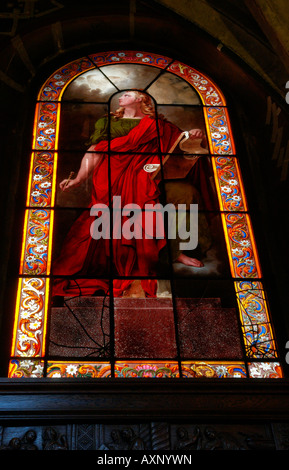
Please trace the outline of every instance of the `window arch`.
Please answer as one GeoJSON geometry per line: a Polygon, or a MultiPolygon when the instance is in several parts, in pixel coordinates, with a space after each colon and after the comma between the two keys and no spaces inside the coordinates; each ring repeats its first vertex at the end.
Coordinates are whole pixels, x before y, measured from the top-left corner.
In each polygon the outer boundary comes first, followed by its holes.
{"type": "MultiPolygon", "coordinates": [[[[95,54],[73,61],[52,74],[41,88],[37,97],[21,256],[9,377],[55,377],[59,376],[118,377],[146,376],[151,377],[216,377],[281,378],[282,374],[262,278],[262,274],[241,175],[238,154],[235,147],[225,98],[214,82],[203,73],[173,59],[145,52],[116,51],[95,54]],[[108,313],[108,325],[102,330],[101,355],[98,340],[93,339],[98,355],[89,346],[82,360],[76,352],[71,355],[66,351],[61,358],[62,349],[52,336],[59,326],[56,313],[51,321],[51,290],[54,277],[51,269],[57,237],[61,235],[61,220],[73,220],[72,211],[81,209],[76,197],[70,205],[59,202],[57,188],[59,175],[68,169],[65,158],[73,153],[79,156],[82,147],[76,148],[72,142],[67,148],[68,136],[74,142],[73,118],[81,112],[92,112],[82,126],[83,143],[88,136],[93,122],[102,114],[109,114],[112,97],[123,89],[140,88],[152,97],[158,114],[164,114],[169,120],[172,115],[181,129],[193,115],[203,125],[207,140],[207,149],[201,157],[210,161],[211,175],[210,183],[214,190],[216,206],[204,210],[204,213],[214,213],[221,228],[229,271],[222,271],[221,279],[213,277],[214,287],[220,285],[220,291],[233,292],[237,315],[229,312],[212,301],[200,310],[200,302],[193,307],[197,318],[192,323],[181,316],[192,318],[192,305],[185,311],[182,306],[182,288],[185,283],[198,293],[207,288],[210,275],[204,278],[194,273],[190,276],[175,271],[170,281],[172,285],[166,300],[170,305],[171,322],[167,326],[169,331],[173,328],[173,348],[161,354],[154,353],[148,355],[127,354],[126,348],[119,354],[114,354],[123,331],[119,326],[119,319],[116,313],[108,313]],[[206,327],[211,330],[217,319],[221,319],[223,342],[219,351],[218,329],[206,333],[205,338],[217,343],[206,355],[198,345],[196,356],[192,344],[192,327],[198,335],[206,327]],[[236,339],[241,348],[232,355],[222,349],[226,342],[229,350],[236,339]],[[93,82],[95,87],[93,100],[84,85],[93,82]],[[178,121],[178,109],[184,112],[178,121]],[[231,339],[228,333],[230,329],[235,332],[231,339]],[[204,321],[204,311],[208,322],[204,321]]],[[[114,298],[107,303],[102,302],[100,322],[104,322],[103,309],[110,311],[114,298]]],[[[166,274],[158,274],[158,281],[168,281],[166,274]]],[[[143,308],[143,299],[137,299],[137,309],[143,308]]],[[[196,298],[193,293],[190,298],[192,302],[196,298]]],[[[94,298],[94,308],[99,299],[94,298]]],[[[70,304],[67,308],[74,314],[70,304]]],[[[160,325],[165,317],[160,316],[160,325]]]]}

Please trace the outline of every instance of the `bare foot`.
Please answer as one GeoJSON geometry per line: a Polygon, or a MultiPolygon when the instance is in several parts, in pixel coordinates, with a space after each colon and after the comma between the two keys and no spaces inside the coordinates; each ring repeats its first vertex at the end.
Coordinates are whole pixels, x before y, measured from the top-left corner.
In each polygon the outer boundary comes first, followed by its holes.
{"type": "Polygon", "coordinates": [[[186,265],[188,266],[197,267],[203,267],[204,265],[202,262],[195,258],[192,258],[187,256],[183,254],[180,254],[176,261],[186,265]]]}

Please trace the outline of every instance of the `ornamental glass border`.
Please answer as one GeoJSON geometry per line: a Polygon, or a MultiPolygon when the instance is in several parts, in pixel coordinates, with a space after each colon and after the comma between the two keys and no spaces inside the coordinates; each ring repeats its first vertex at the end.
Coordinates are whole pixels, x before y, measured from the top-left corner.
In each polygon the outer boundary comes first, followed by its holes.
{"type": "Polygon", "coordinates": [[[114,377],[130,377],[195,378],[199,377],[252,378],[279,378],[283,376],[278,357],[266,296],[263,285],[260,264],[233,137],[225,98],[214,82],[203,73],[176,60],[151,53],[131,51],[116,51],[94,54],[75,60],[60,68],[47,79],[38,94],[34,121],[33,138],[24,225],[10,364],[7,377],[85,377],[96,378],[112,376],[110,363],[106,361],[45,361],[46,339],[52,246],[53,223],[55,196],[61,99],[64,91],[71,81],[83,73],[101,66],[115,63],[144,64],[165,70],[180,77],[191,85],[197,93],[202,104],[216,188],[232,278],[235,288],[245,353],[245,361],[218,362],[183,361],[179,364],[173,361],[116,361],[114,368],[114,377]]]}

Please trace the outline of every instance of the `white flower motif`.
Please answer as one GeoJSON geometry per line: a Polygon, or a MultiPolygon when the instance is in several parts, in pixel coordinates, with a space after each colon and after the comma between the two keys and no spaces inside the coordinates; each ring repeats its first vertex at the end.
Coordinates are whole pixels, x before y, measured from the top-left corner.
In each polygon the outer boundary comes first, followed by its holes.
{"type": "Polygon", "coordinates": [[[34,369],[33,372],[38,374],[42,374],[44,366],[41,364],[37,364],[34,369]]]}
{"type": "Polygon", "coordinates": [[[206,87],[202,86],[198,86],[198,89],[202,91],[205,91],[206,89],[206,87]]]}
{"type": "Polygon", "coordinates": [[[26,261],[29,263],[35,261],[36,260],[35,256],[31,255],[30,255],[26,257],[26,261]]]}
{"type": "Polygon", "coordinates": [[[228,182],[229,185],[233,185],[234,186],[238,185],[238,181],[235,179],[230,179],[228,182]]]}
{"type": "Polygon", "coordinates": [[[44,245],[40,245],[34,248],[34,250],[38,253],[42,253],[46,251],[47,249],[48,248],[44,245]]]}
{"type": "Polygon", "coordinates": [[[62,75],[57,74],[53,76],[55,77],[53,78],[58,79],[62,79],[62,75]]]}
{"type": "Polygon", "coordinates": [[[65,84],[65,82],[63,81],[59,81],[57,82],[54,83],[58,86],[61,86],[65,84]]]}
{"type": "Polygon", "coordinates": [[[260,366],[260,368],[262,368],[264,370],[271,370],[272,366],[274,366],[274,362],[273,364],[266,363],[262,363],[260,366]]]}
{"type": "Polygon", "coordinates": [[[25,334],[23,333],[19,335],[19,339],[20,343],[27,341],[29,341],[29,337],[25,334]]]}
{"type": "Polygon", "coordinates": [[[125,57],[125,53],[118,53],[118,56],[121,57],[125,57]]]}
{"type": "Polygon", "coordinates": [[[141,53],[136,53],[136,57],[143,57],[143,54],[141,53]]]}
{"type": "Polygon", "coordinates": [[[52,128],[49,128],[45,130],[44,133],[47,134],[52,134],[56,131],[52,128]]]}
{"type": "Polygon", "coordinates": [[[76,365],[71,364],[67,366],[66,369],[67,374],[72,375],[76,375],[78,370],[78,369],[77,365],[76,365]]]}
{"type": "Polygon", "coordinates": [[[30,194],[33,194],[31,195],[36,197],[41,195],[41,192],[37,191],[34,191],[30,194]]]}
{"type": "Polygon", "coordinates": [[[39,174],[33,176],[33,180],[37,181],[41,181],[44,177],[43,175],[37,175],[39,174]]]}
{"type": "Polygon", "coordinates": [[[34,315],[35,319],[40,320],[42,320],[42,313],[40,312],[34,315]]]}
{"type": "Polygon", "coordinates": [[[48,124],[44,122],[40,122],[42,123],[39,123],[38,127],[41,128],[45,128],[47,125],[48,124]]]}
{"type": "Polygon", "coordinates": [[[237,201],[241,201],[241,197],[237,195],[234,195],[232,198],[233,200],[239,202],[237,201]]]}
{"type": "Polygon", "coordinates": [[[43,188],[47,188],[51,186],[51,183],[49,182],[45,182],[41,184],[40,187],[43,188]]]}
{"type": "Polygon", "coordinates": [[[50,87],[46,87],[45,86],[44,91],[50,91],[53,89],[50,87]]]}
{"type": "Polygon", "coordinates": [[[27,305],[32,312],[36,310],[37,310],[38,306],[36,302],[34,301],[36,300],[30,300],[27,304],[27,305]]]}
{"type": "Polygon", "coordinates": [[[41,136],[40,136],[36,139],[40,142],[45,140],[45,137],[41,136]]]}
{"type": "Polygon", "coordinates": [[[20,367],[25,369],[30,367],[34,365],[34,362],[29,360],[23,360],[25,361],[20,361],[20,367]]]}
{"type": "Polygon", "coordinates": [[[229,186],[225,186],[221,187],[221,190],[226,193],[230,193],[232,192],[232,188],[229,186]]]}
{"type": "Polygon", "coordinates": [[[31,244],[38,242],[37,241],[37,237],[29,237],[28,239],[28,243],[31,244]]]}
{"type": "Polygon", "coordinates": [[[227,132],[228,130],[229,129],[225,126],[220,126],[222,127],[219,127],[220,132],[227,132]]]}
{"type": "Polygon", "coordinates": [[[225,376],[227,374],[227,370],[225,366],[218,366],[217,368],[216,366],[216,372],[219,374],[217,375],[225,376]]]}
{"type": "Polygon", "coordinates": [[[225,140],[223,142],[222,140],[222,145],[225,146],[229,146],[230,144],[230,142],[225,140]]]}
{"type": "Polygon", "coordinates": [[[245,247],[249,247],[250,245],[250,241],[248,240],[242,240],[240,243],[241,245],[245,247]]]}
{"type": "Polygon", "coordinates": [[[261,372],[256,368],[258,367],[253,367],[250,369],[251,377],[254,378],[259,377],[261,376],[261,372]]]}
{"type": "Polygon", "coordinates": [[[243,255],[243,250],[239,248],[233,248],[232,251],[232,253],[238,256],[239,256],[243,255]]]}
{"type": "Polygon", "coordinates": [[[211,134],[212,138],[217,139],[221,138],[222,136],[220,133],[214,132],[211,134]]]}
{"type": "Polygon", "coordinates": [[[24,310],[26,311],[22,311],[20,314],[20,317],[24,319],[25,319],[29,318],[32,314],[32,312],[27,311],[29,310],[24,310]]]}
{"type": "Polygon", "coordinates": [[[144,62],[148,62],[151,60],[148,58],[143,58],[142,61],[144,62]]]}
{"type": "Polygon", "coordinates": [[[207,80],[204,79],[200,81],[200,83],[205,84],[209,83],[207,81],[207,80]]]}
{"type": "Polygon", "coordinates": [[[29,325],[32,330],[38,330],[40,328],[41,324],[42,323],[38,321],[34,321],[36,322],[30,323],[30,325],[29,325]]]}
{"type": "Polygon", "coordinates": [[[117,57],[113,56],[112,59],[114,61],[118,61],[121,60],[117,57]]]}
{"type": "Polygon", "coordinates": [[[250,266],[254,265],[254,261],[250,259],[246,259],[245,262],[246,265],[250,266]]]}

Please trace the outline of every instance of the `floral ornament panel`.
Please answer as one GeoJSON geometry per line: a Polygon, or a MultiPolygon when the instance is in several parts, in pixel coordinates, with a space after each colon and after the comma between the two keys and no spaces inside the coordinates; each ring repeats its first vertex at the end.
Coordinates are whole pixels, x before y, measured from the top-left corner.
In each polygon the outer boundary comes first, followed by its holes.
{"type": "Polygon", "coordinates": [[[39,278],[23,278],[19,280],[18,292],[16,308],[16,314],[11,356],[26,357],[38,357],[44,354],[45,345],[46,321],[48,294],[48,286],[49,280],[39,278]]]}
{"type": "Polygon", "coordinates": [[[47,274],[48,272],[47,266],[49,247],[49,236],[51,221],[51,211],[44,209],[34,209],[26,211],[27,222],[26,227],[26,235],[23,247],[23,263],[20,267],[20,274],[28,274],[32,276],[47,274]]]}
{"type": "Polygon", "coordinates": [[[181,77],[192,85],[199,93],[201,97],[203,103],[208,106],[221,106],[226,104],[224,98],[211,79],[210,79],[200,72],[182,63],[175,61],[168,67],[168,71],[169,71],[181,77]]]}
{"type": "Polygon", "coordinates": [[[58,139],[58,131],[60,108],[60,104],[51,102],[43,102],[37,104],[35,119],[33,148],[36,150],[40,150],[45,151],[55,150],[56,146],[55,145],[58,139]]]}
{"type": "Polygon", "coordinates": [[[113,52],[106,52],[90,55],[89,58],[98,66],[106,65],[114,63],[131,63],[151,65],[162,69],[166,68],[172,60],[170,58],[151,53],[146,52],[130,51],[117,51],[113,52]]]}
{"type": "Polygon", "coordinates": [[[249,363],[248,365],[249,373],[250,377],[255,379],[259,378],[264,379],[275,379],[273,378],[279,379],[283,377],[281,366],[278,362],[257,362],[253,363],[249,363]]]}
{"type": "Polygon", "coordinates": [[[125,363],[123,362],[116,362],[115,367],[115,377],[120,378],[174,378],[179,377],[179,367],[177,362],[170,362],[170,363],[161,361],[155,362],[156,361],[148,362],[144,362],[130,361],[125,363]]]}
{"type": "Polygon", "coordinates": [[[32,154],[31,161],[30,178],[28,190],[27,206],[34,207],[48,207],[53,205],[52,191],[54,176],[54,172],[56,156],[55,152],[36,152],[32,154]]]}
{"type": "Polygon", "coordinates": [[[9,364],[8,378],[42,378],[44,369],[44,360],[18,359],[12,359],[9,364]]]}
{"type": "Polygon", "coordinates": [[[258,259],[251,227],[249,216],[244,213],[233,213],[221,214],[222,218],[223,224],[230,262],[232,276],[235,278],[261,278],[261,271],[258,259]]]}
{"type": "Polygon", "coordinates": [[[244,195],[237,159],[234,157],[220,156],[222,157],[212,157],[212,165],[214,170],[217,190],[218,194],[220,209],[227,212],[236,211],[246,211],[247,209],[246,201],[244,195]]]}
{"type": "Polygon", "coordinates": [[[219,155],[228,155],[235,154],[235,148],[229,124],[229,120],[228,116],[227,109],[223,107],[204,107],[204,113],[209,139],[210,150],[212,154],[219,155]]]}
{"type": "Polygon", "coordinates": [[[110,363],[90,362],[69,362],[63,361],[55,362],[49,361],[47,367],[47,377],[52,378],[106,378],[111,376],[111,367],[110,363]]]}
{"type": "Polygon", "coordinates": [[[247,374],[245,364],[240,362],[231,362],[233,363],[225,362],[193,362],[187,361],[182,363],[182,376],[185,378],[198,378],[202,377],[213,378],[246,378],[247,374]]]}
{"type": "Polygon", "coordinates": [[[86,57],[81,58],[81,59],[74,61],[59,69],[47,80],[45,84],[42,88],[39,94],[38,99],[40,101],[58,101],[61,97],[61,93],[64,87],[74,78],[85,71],[94,68],[94,64],[86,57]]]}
{"type": "Polygon", "coordinates": [[[244,335],[245,350],[248,357],[261,358],[269,358],[276,357],[277,354],[268,312],[264,291],[261,282],[253,281],[242,281],[238,282],[235,282],[235,286],[239,308],[242,327],[244,335]]]}

